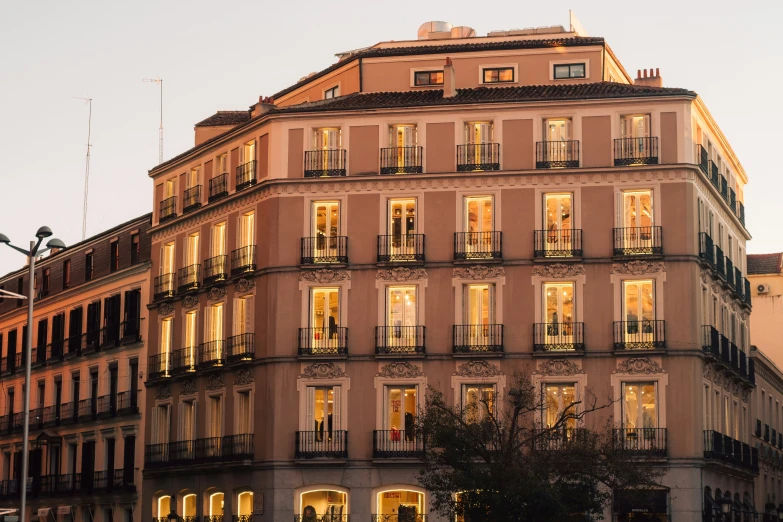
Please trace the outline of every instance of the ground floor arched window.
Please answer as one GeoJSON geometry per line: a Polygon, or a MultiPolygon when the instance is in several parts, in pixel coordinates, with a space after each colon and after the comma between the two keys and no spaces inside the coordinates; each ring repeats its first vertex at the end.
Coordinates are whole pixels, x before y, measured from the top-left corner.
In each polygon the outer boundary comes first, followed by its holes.
{"type": "Polygon", "coordinates": [[[380,491],[377,495],[375,510],[377,522],[415,522],[421,519],[419,516],[425,513],[425,497],[423,493],[417,491],[402,489],[380,491]]]}
{"type": "Polygon", "coordinates": [[[310,521],[313,514],[318,518],[328,515],[327,519],[339,522],[346,519],[348,514],[347,493],[334,490],[324,489],[320,489],[302,493],[300,499],[300,508],[301,518],[303,522],[310,521]]]}

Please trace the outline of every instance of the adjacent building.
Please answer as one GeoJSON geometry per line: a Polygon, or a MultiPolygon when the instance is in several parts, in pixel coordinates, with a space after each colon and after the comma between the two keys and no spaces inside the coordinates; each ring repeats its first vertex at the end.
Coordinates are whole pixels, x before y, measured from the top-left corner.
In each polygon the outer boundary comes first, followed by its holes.
{"type": "Polygon", "coordinates": [[[626,522],[644,512],[658,520],[713,520],[718,501],[728,496],[736,513],[762,512],[762,494],[755,489],[760,455],[751,430],[756,372],[749,341],[750,285],[746,276],[744,201],[745,171],[702,99],[692,90],[664,87],[657,69],[629,75],[603,38],[586,37],[554,27],[476,35],[473,29],[432,22],[421,27],[418,40],[385,42],[341,55],[337,63],[242,111],[221,111],[195,125],[196,146],[149,171],[154,184],[151,291],[142,512],[144,517],[247,521],[348,520],[397,521],[430,514],[428,492],[417,486],[417,455],[423,447],[410,431],[428,385],[441,389],[456,405],[503,394],[511,376],[520,369],[534,375],[553,410],[588,392],[616,399],[614,407],[587,420],[600,424],[612,417],[616,445],[655,457],[666,471],[662,489],[650,492],[642,505],[617,492],[607,517],[626,522]]]}
{"type": "MultiPolygon", "coordinates": [[[[149,213],[36,261],[34,323],[27,326],[27,301],[0,297],[0,345],[2,349],[0,384],[0,508],[18,508],[21,484],[24,371],[28,352],[31,358],[29,481],[27,486],[28,510],[23,520],[50,520],[96,522],[139,522],[143,519],[139,501],[143,460],[143,383],[147,354],[147,306],[150,283],[150,217],[149,213]],[[33,347],[26,346],[26,329],[33,328],[33,347]]],[[[0,277],[0,287],[26,296],[29,282],[28,268],[0,277]]]]}
{"type": "Polygon", "coordinates": [[[754,344],[760,347],[776,365],[783,368],[783,340],[778,330],[771,326],[781,324],[783,320],[783,253],[774,253],[770,254],[756,254],[748,255],[748,277],[750,281],[754,308],[754,326],[751,331],[754,344]]]}

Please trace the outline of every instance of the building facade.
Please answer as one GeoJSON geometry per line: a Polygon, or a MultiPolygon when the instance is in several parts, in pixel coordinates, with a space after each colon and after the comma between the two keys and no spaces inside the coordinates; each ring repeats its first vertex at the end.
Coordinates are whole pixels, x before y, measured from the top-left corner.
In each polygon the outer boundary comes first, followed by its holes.
{"type": "MultiPolygon", "coordinates": [[[[27,353],[31,358],[29,479],[27,487],[28,511],[22,520],[49,520],[97,522],[141,522],[139,500],[143,459],[144,417],[140,400],[147,355],[147,304],[150,285],[150,214],[116,227],[36,262],[33,347],[26,346],[27,301],[7,298],[0,299],[0,343],[2,350],[0,409],[0,448],[1,458],[0,507],[18,509],[21,484],[24,375],[27,353]]],[[[0,278],[0,287],[27,296],[28,272],[25,268],[0,278]]]]}
{"type": "Polygon", "coordinates": [[[754,326],[751,330],[753,344],[759,346],[770,359],[779,367],[783,367],[783,341],[775,326],[783,323],[783,253],[748,255],[748,277],[750,281],[754,312],[754,326]]]}
{"type": "Polygon", "coordinates": [[[628,504],[618,492],[608,517],[625,522],[642,510],[661,520],[714,519],[715,494],[730,495],[738,511],[753,511],[758,462],[750,428],[755,374],[748,336],[750,301],[746,269],[743,189],[748,177],[702,100],[691,90],[664,87],[656,70],[630,77],[602,38],[581,37],[560,28],[499,32],[477,38],[470,29],[429,24],[414,41],[386,42],[342,56],[338,63],[243,111],[220,112],[196,125],[196,147],[149,171],[155,187],[152,235],[153,302],[150,306],[143,516],[268,521],[312,520],[403,520],[412,514],[441,519],[429,510],[429,494],[416,485],[419,443],[410,431],[428,385],[440,389],[455,405],[500,396],[516,370],[534,375],[553,410],[588,392],[617,401],[585,421],[592,427],[613,419],[615,444],[657,457],[666,471],[663,486],[642,506],[628,504]]]}

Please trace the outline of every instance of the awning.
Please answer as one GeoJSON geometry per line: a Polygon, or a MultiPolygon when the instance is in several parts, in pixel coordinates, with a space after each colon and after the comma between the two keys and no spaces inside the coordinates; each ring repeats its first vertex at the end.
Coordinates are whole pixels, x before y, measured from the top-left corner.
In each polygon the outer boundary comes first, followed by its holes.
{"type": "Polygon", "coordinates": [[[60,515],[65,515],[70,514],[72,509],[71,506],[58,506],[57,510],[57,514],[60,515]]]}
{"type": "Polygon", "coordinates": [[[621,514],[636,513],[667,514],[667,490],[641,489],[636,490],[616,490],[614,494],[614,508],[615,512],[621,514]]]}

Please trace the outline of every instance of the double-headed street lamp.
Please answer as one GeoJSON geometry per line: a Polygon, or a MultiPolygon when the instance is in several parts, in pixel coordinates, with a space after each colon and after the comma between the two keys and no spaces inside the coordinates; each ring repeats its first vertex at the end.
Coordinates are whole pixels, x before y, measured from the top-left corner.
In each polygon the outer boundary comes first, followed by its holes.
{"type": "Polygon", "coordinates": [[[51,237],[53,233],[49,227],[41,226],[36,233],[37,240],[30,241],[29,251],[10,244],[10,238],[0,233],[0,244],[4,244],[28,257],[29,273],[29,286],[27,298],[27,325],[25,364],[25,382],[23,412],[24,417],[23,426],[22,471],[21,483],[19,487],[21,497],[20,514],[21,522],[25,520],[29,451],[29,434],[31,359],[33,323],[33,313],[35,285],[35,260],[37,255],[44,253],[53,248],[65,248],[65,244],[61,240],[54,238],[47,241],[45,249],[38,250],[44,239],[51,237]]]}

